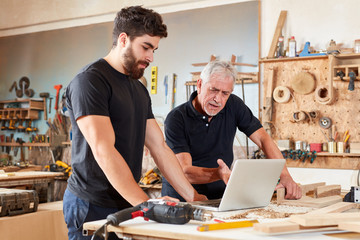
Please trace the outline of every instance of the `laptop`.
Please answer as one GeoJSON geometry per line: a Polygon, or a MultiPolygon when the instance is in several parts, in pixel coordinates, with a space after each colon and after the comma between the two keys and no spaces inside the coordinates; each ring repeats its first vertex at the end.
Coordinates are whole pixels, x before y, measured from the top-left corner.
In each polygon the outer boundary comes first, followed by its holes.
{"type": "Polygon", "coordinates": [[[190,204],[194,207],[211,211],[226,211],[253,208],[264,207],[269,204],[283,168],[285,164],[285,159],[239,159],[234,163],[230,177],[222,198],[213,200],[191,202],[190,204]]]}

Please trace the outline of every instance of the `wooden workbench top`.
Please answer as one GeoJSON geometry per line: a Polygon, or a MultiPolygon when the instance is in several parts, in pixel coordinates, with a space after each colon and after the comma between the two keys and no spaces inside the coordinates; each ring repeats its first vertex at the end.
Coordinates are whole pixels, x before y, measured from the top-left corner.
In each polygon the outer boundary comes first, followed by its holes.
{"type": "Polygon", "coordinates": [[[33,171],[29,171],[27,172],[11,172],[1,173],[0,176],[0,181],[4,181],[13,180],[27,179],[42,178],[54,178],[58,176],[62,176],[65,174],[61,172],[51,172],[33,171]]]}

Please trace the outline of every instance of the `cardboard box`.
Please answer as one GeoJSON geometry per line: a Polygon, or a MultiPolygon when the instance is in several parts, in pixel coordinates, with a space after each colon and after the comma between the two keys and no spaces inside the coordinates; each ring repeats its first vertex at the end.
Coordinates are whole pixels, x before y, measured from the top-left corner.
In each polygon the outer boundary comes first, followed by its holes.
{"type": "Polygon", "coordinates": [[[360,153],[360,142],[351,142],[350,145],[350,153],[360,153]]]}
{"type": "Polygon", "coordinates": [[[39,204],[37,212],[22,214],[24,215],[11,216],[7,217],[7,216],[0,218],[0,227],[1,239],[4,240],[26,239],[27,240],[68,240],[67,232],[67,228],[65,223],[63,214],[62,209],[62,201],[58,201],[60,202],[55,202],[39,204]]]}

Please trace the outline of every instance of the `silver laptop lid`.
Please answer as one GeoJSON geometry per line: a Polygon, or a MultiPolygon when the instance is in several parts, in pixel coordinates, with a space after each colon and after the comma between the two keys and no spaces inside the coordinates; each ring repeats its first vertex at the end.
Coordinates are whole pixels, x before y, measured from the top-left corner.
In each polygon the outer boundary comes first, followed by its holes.
{"type": "Polygon", "coordinates": [[[219,206],[219,211],[224,211],[249,208],[262,207],[266,206],[269,204],[280,175],[285,163],[285,159],[241,159],[235,161],[230,178],[219,206]]]}

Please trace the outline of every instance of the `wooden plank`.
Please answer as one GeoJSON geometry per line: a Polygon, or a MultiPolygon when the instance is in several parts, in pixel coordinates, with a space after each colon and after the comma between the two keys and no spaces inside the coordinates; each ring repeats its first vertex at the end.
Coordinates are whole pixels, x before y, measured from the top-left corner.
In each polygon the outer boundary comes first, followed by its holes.
{"type": "Polygon", "coordinates": [[[284,200],[279,204],[284,205],[297,206],[310,207],[319,208],[328,206],[334,204],[338,202],[342,202],[342,197],[338,195],[334,195],[336,196],[332,196],[320,198],[314,198],[306,196],[304,196],[300,199],[296,200],[284,200]]]}
{"type": "Polygon", "coordinates": [[[310,191],[314,191],[317,187],[326,185],[326,183],[324,182],[317,182],[319,183],[308,184],[302,185],[300,186],[302,190],[302,194],[303,196],[310,191]]]}
{"type": "Polygon", "coordinates": [[[296,223],[288,221],[282,221],[278,222],[274,222],[262,223],[254,224],[253,228],[256,231],[267,233],[274,233],[287,232],[296,231],[300,230],[300,225],[296,223]]]}
{"type": "Polygon", "coordinates": [[[319,186],[315,189],[314,194],[316,198],[327,197],[327,196],[340,195],[341,193],[341,185],[328,185],[324,186],[319,186]]]}
{"type": "Polygon", "coordinates": [[[339,213],[317,214],[312,214],[294,215],[290,216],[290,221],[293,222],[297,223],[303,226],[309,227],[314,226],[326,226],[337,225],[340,223],[345,222],[349,222],[360,221],[360,213],[356,212],[352,212],[348,213],[339,213]]]}
{"type": "Polygon", "coordinates": [[[356,232],[360,233],[360,221],[356,221],[358,222],[345,222],[339,223],[339,224],[338,228],[342,230],[344,230],[356,232]]]}
{"type": "Polygon", "coordinates": [[[285,220],[286,221],[272,222],[254,224],[253,230],[264,233],[273,235],[286,234],[303,233],[307,232],[322,231],[328,231],[337,230],[337,226],[314,227],[306,227],[302,226],[299,224],[285,220]]]}
{"type": "Polygon", "coordinates": [[[281,204],[285,199],[284,200],[285,192],[285,188],[280,188],[276,190],[277,192],[276,197],[277,195],[277,204],[281,204]]]}
{"type": "Polygon", "coordinates": [[[268,56],[268,58],[274,58],[275,53],[276,49],[277,43],[281,34],[281,32],[285,22],[287,14],[287,11],[284,11],[284,10],[280,12],[280,15],[278,19],[277,25],[275,31],[270,48],[268,56]]]}
{"type": "Polygon", "coordinates": [[[339,202],[334,204],[323,208],[317,209],[307,213],[308,214],[318,214],[333,213],[337,213],[345,211],[351,209],[355,208],[360,207],[360,205],[356,203],[346,202],[339,202]]]}
{"type": "Polygon", "coordinates": [[[276,69],[272,68],[274,69],[271,69],[269,75],[269,79],[267,83],[265,99],[264,113],[263,120],[263,124],[264,128],[269,135],[271,136],[272,134],[271,128],[272,124],[273,108],[273,100],[272,95],[274,82],[276,69]]]}

